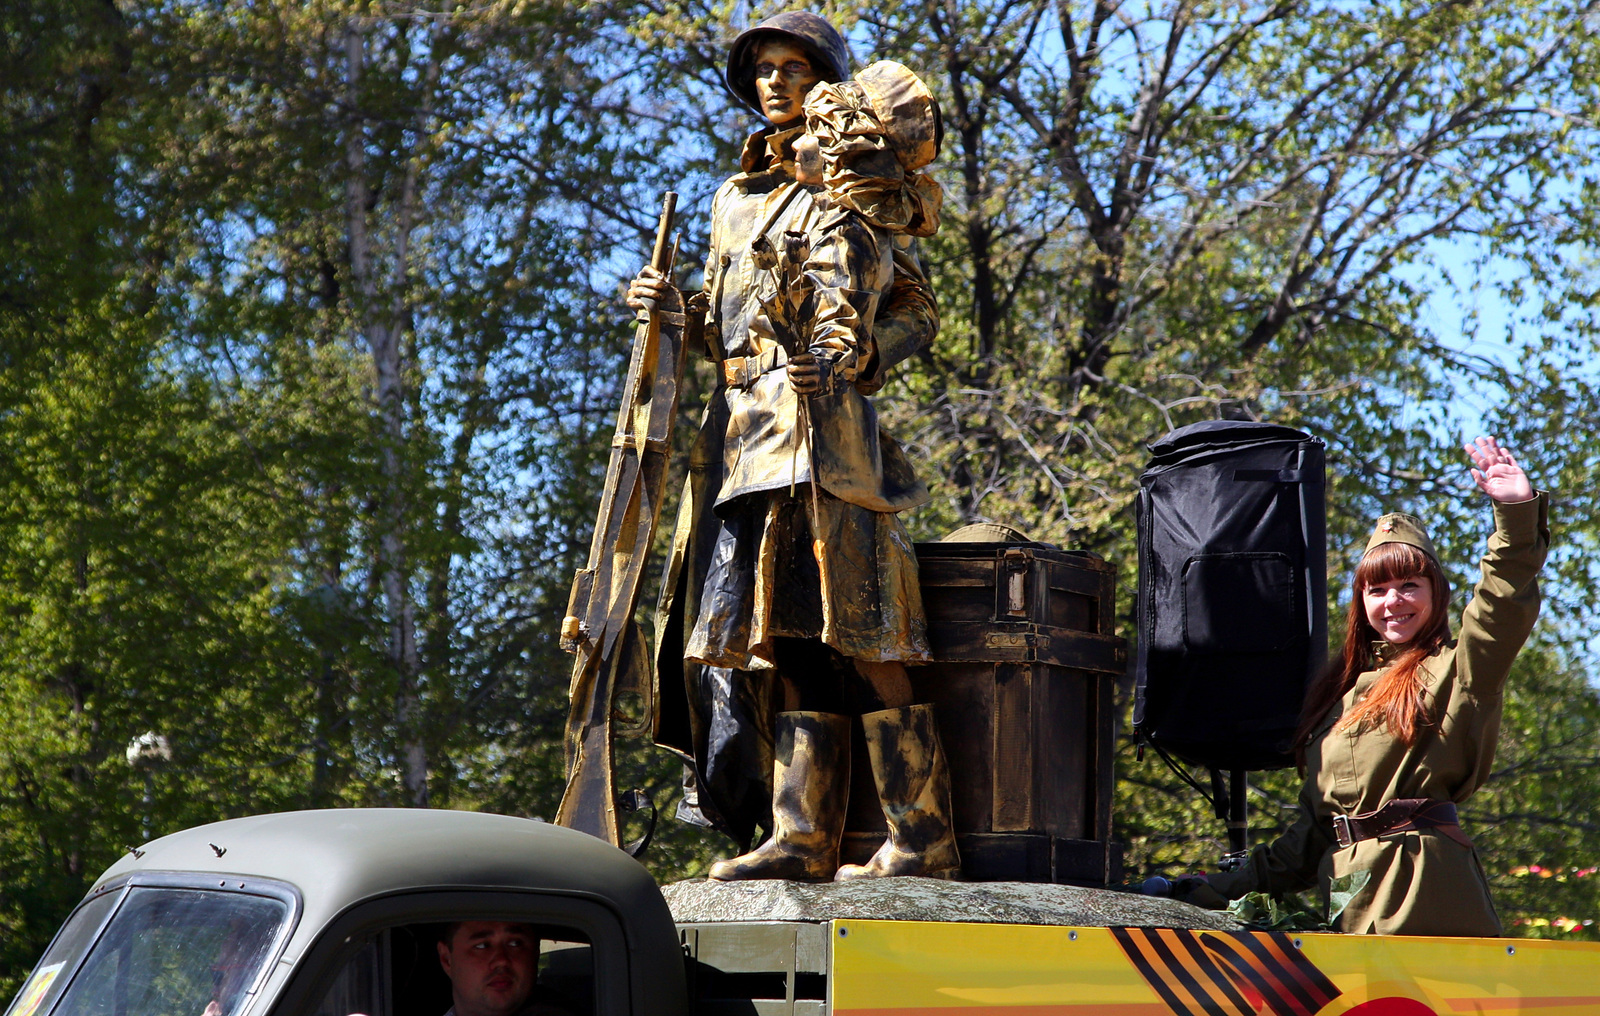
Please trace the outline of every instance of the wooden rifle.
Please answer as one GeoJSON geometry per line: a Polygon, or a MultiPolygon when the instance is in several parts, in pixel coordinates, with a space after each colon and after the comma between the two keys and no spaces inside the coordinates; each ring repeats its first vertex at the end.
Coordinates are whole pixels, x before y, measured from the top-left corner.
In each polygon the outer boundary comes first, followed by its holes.
{"type": "MultiPolygon", "coordinates": [[[[556,823],[589,833],[621,847],[617,797],[613,771],[613,728],[617,695],[626,690],[640,691],[648,701],[652,683],[642,635],[634,621],[643,569],[650,551],[664,494],[685,355],[686,321],[682,293],[671,284],[653,309],[640,313],[587,565],[576,572],[561,632],[561,647],[576,654],[570,684],[570,710],[565,737],[568,782],[555,819],[556,823]]],[[[666,193],[650,264],[668,278],[676,255],[676,242],[669,245],[677,194],[666,193]]]]}

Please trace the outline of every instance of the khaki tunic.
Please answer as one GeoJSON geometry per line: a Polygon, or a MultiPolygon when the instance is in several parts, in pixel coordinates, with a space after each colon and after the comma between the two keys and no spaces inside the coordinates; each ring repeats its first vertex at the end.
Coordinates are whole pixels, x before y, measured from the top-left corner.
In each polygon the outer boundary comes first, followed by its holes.
{"type": "Polygon", "coordinates": [[[1494,505],[1495,529],[1481,563],[1482,575],[1462,616],[1458,638],[1422,662],[1427,714],[1437,722],[1422,728],[1415,745],[1408,748],[1383,728],[1333,730],[1337,720],[1369,691],[1381,670],[1366,671],[1329,715],[1307,750],[1307,774],[1296,823],[1273,843],[1255,848],[1239,870],[1209,876],[1211,886],[1228,899],[1254,891],[1297,891],[1319,883],[1326,895],[1335,880],[1355,881],[1363,871],[1369,880],[1333,918],[1341,932],[1450,936],[1498,936],[1502,931],[1476,851],[1433,829],[1399,832],[1339,847],[1331,827],[1334,814],[1363,815],[1395,799],[1422,798],[1463,803],[1483,784],[1492,768],[1501,719],[1504,686],[1512,662],[1534,626],[1541,602],[1537,578],[1548,549],[1547,497],[1541,493],[1528,502],[1494,505]]]}

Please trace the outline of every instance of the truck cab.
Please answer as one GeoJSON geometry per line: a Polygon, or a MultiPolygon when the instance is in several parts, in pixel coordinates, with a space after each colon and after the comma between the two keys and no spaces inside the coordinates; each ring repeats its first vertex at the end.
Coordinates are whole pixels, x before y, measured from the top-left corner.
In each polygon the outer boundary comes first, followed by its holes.
{"type": "Polygon", "coordinates": [[[633,858],[582,833],[521,818],[451,811],[355,809],[268,815],[220,822],[161,838],[127,854],[101,877],[63,926],[8,1011],[8,1016],[267,1016],[442,1016],[451,1006],[450,985],[438,962],[436,944],[449,921],[512,920],[536,927],[540,940],[539,989],[572,1016],[684,1016],[685,966],[672,918],[654,880],[633,858]]]}

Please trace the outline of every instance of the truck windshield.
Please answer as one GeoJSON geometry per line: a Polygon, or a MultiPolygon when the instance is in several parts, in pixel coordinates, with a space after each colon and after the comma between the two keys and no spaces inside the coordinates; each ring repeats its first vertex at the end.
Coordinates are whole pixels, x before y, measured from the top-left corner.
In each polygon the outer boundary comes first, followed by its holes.
{"type": "Polygon", "coordinates": [[[81,907],[64,927],[6,1016],[232,1016],[241,1012],[269,957],[279,930],[291,914],[282,900],[245,894],[165,887],[133,887],[97,940],[95,934],[117,894],[108,894],[81,907]]]}

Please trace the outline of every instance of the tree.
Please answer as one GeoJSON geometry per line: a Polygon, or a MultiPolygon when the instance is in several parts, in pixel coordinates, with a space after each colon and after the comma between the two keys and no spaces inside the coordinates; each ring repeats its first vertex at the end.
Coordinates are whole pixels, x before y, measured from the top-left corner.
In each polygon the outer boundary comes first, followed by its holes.
{"type": "Polygon", "coordinates": [[[555,650],[556,626],[599,480],[628,328],[609,257],[641,242],[629,207],[645,152],[589,101],[607,89],[625,33],[591,35],[592,22],[564,5],[158,4],[131,8],[43,0],[6,11],[5,42],[20,57],[4,91],[8,258],[0,311],[0,490],[4,490],[0,687],[0,808],[7,830],[0,913],[8,923],[6,977],[20,974],[90,879],[125,846],[178,827],[235,814],[310,805],[431,803],[550,815],[558,795],[566,658],[555,650]],[[146,777],[123,758],[129,740],[149,730],[167,737],[173,758],[146,777]]]}
{"type": "Polygon", "coordinates": [[[158,296],[138,278],[138,223],[124,199],[117,158],[134,144],[119,131],[140,92],[133,75],[135,45],[127,24],[110,4],[43,3],[7,11],[4,36],[15,57],[0,107],[5,119],[0,160],[8,183],[0,305],[0,613],[0,815],[0,918],[6,930],[0,975],[12,988],[98,870],[148,831],[250,807],[265,810],[288,803],[294,778],[285,706],[295,706],[294,688],[281,679],[296,663],[295,647],[264,623],[279,562],[255,540],[270,507],[240,484],[244,450],[214,418],[205,380],[171,370],[157,319],[158,296]],[[171,769],[145,781],[128,765],[126,745],[144,731],[157,731],[180,745],[171,769]]]}
{"type": "Polygon", "coordinates": [[[918,4],[865,15],[876,52],[903,55],[946,86],[953,221],[939,250],[967,285],[949,294],[955,355],[971,352],[971,365],[940,364],[939,376],[963,378],[957,392],[938,382],[929,394],[952,407],[935,433],[968,481],[957,499],[962,519],[1002,509],[1038,517],[1050,533],[1094,541],[1125,532],[1126,477],[1139,466],[1141,443],[1186,420],[1222,413],[1301,424],[1326,438],[1368,495],[1388,493],[1431,471],[1419,465],[1399,476],[1381,462],[1414,459],[1427,442],[1408,441],[1350,403],[1357,390],[1435,399],[1474,376],[1418,316],[1426,296],[1452,283],[1425,270],[1443,241],[1471,240],[1534,271],[1548,270],[1551,211],[1592,169],[1573,135],[1590,128],[1585,111],[1594,71],[1588,40],[1567,30],[1592,7],[1332,5],[1269,2],[1223,8],[1178,1],[1140,9],[1104,2],[1079,6],[1041,3],[918,4]],[[1045,384],[1022,385],[1027,397],[1007,397],[1017,364],[1045,384]]]}
{"type": "Polygon", "coordinates": [[[238,406],[254,406],[252,439],[296,449],[264,480],[304,513],[298,553],[312,619],[331,604],[364,649],[363,664],[328,689],[326,717],[395,766],[406,803],[449,800],[451,755],[489,696],[538,694],[550,677],[525,668],[551,659],[523,598],[549,599],[583,534],[571,533],[570,486],[591,482],[593,448],[623,330],[595,309],[613,298],[590,268],[612,240],[561,195],[564,190],[604,191],[606,182],[578,188],[586,160],[609,165],[607,123],[578,115],[569,95],[595,81],[591,52],[565,7],[322,4],[240,10],[188,4],[149,24],[155,61],[188,55],[161,68],[173,88],[174,132],[200,141],[158,172],[185,187],[151,196],[178,217],[199,209],[216,231],[195,233],[163,269],[171,286],[210,285],[209,300],[175,322],[238,406]]]}

